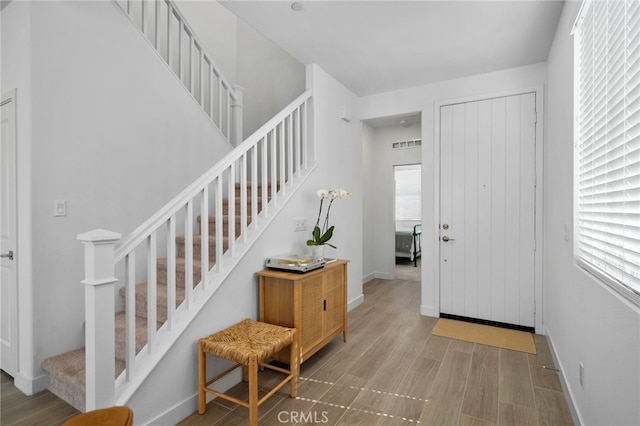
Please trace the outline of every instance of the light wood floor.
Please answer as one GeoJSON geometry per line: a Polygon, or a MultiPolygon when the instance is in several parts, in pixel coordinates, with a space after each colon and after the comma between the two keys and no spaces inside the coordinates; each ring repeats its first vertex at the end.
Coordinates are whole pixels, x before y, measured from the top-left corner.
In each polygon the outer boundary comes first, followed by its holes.
{"type": "MultiPolygon", "coordinates": [[[[541,367],[554,367],[546,339],[542,336],[534,336],[538,354],[532,355],[430,335],[437,319],[419,316],[420,282],[400,279],[392,281],[372,280],[364,286],[365,302],[349,313],[349,338],[347,344],[338,338],[303,364],[297,400],[288,397],[289,386],[283,388],[260,407],[260,425],[296,424],[353,425],[563,425],[574,424],[556,372],[541,367]]],[[[184,420],[181,425],[245,425],[248,421],[248,409],[218,399],[209,403],[207,413],[203,415],[194,414],[184,420]]],[[[278,377],[271,371],[260,372],[261,396],[278,377]]],[[[246,399],[246,383],[240,383],[229,392],[246,399]]]]}
{"type": "MultiPolygon", "coordinates": [[[[526,425],[556,425],[573,424],[556,372],[541,368],[554,366],[544,336],[534,336],[538,354],[532,355],[463,342],[430,335],[436,319],[419,316],[420,283],[412,279],[419,270],[411,265],[399,265],[396,281],[372,280],[364,286],[365,302],[349,313],[349,338],[346,344],[339,337],[302,365],[298,399],[289,399],[287,385],[260,407],[260,425],[303,424],[346,425],[526,425]]],[[[15,388],[10,377],[3,372],[0,405],[0,425],[59,425],[75,414],[76,410],[47,391],[28,397],[15,388]]],[[[225,401],[219,403],[214,400],[208,404],[206,415],[194,414],[183,421],[182,425],[246,425],[248,421],[247,409],[225,401]]],[[[272,371],[261,372],[260,384],[266,389],[278,378],[272,371]]],[[[246,385],[242,382],[231,391],[243,399],[246,395],[246,385]]]]}
{"type": "Polygon", "coordinates": [[[1,375],[0,406],[0,422],[1,426],[18,425],[31,426],[29,425],[55,426],[63,424],[69,418],[79,413],[76,409],[71,406],[48,391],[43,391],[31,396],[26,396],[13,385],[13,378],[3,371],[1,375]]]}

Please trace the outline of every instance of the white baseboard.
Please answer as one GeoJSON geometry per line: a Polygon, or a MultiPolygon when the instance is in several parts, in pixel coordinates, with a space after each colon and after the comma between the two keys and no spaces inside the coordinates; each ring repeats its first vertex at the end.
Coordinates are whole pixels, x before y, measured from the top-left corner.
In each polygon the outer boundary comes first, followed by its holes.
{"type": "Polygon", "coordinates": [[[439,313],[436,312],[433,306],[421,305],[420,306],[420,314],[423,316],[435,317],[439,317],[439,313]]]}
{"type": "Polygon", "coordinates": [[[380,272],[372,272],[363,277],[363,284],[364,284],[374,279],[378,279],[391,280],[395,278],[392,274],[380,272]]]}
{"type": "Polygon", "coordinates": [[[558,356],[554,346],[552,337],[548,330],[547,330],[545,326],[544,330],[550,349],[551,354],[555,365],[556,365],[558,370],[558,374],[564,393],[567,397],[567,402],[575,425],[583,425],[584,423],[581,416],[579,412],[576,408],[575,400],[573,395],[570,389],[567,385],[567,382],[564,374],[564,370],[558,356]]]}
{"type": "MultiPolygon", "coordinates": [[[[187,417],[196,412],[198,408],[198,393],[196,393],[165,411],[146,423],[140,423],[146,425],[156,425],[161,426],[178,424],[187,417]]],[[[231,388],[242,382],[241,368],[216,382],[213,388],[221,392],[226,392],[231,388]]],[[[208,393],[206,402],[208,403],[216,397],[208,393]]]]}
{"type": "Polygon", "coordinates": [[[371,273],[363,277],[363,284],[364,284],[376,278],[375,273],[371,273]]]}
{"type": "Polygon", "coordinates": [[[19,371],[14,378],[14,385],[21,391],[26,395],[30,396],[46,389],[48,385],[48,375],[42,375],[35,378],[28,377],[19,371]]]}
{"type": "Polygon", "coordinates": [[[175,425],[197,411],[197,403],[198,395],[196,394],[174,406],[146,424],[147,425],[175,425]]]}
{"type": "Polygon", "coordinates": [[[350,311],[356,307],[364,303],[364,295],[362,294],[360,295],[354,299],[348,302],[347,309],[349,311],[350,311]]]}
{"type": "Polygon", "coordinates": [[[380,272],[376,272],[375,274],[375,278],[387,280],[392,280],[396,277],[393,274],[380,272]]]}

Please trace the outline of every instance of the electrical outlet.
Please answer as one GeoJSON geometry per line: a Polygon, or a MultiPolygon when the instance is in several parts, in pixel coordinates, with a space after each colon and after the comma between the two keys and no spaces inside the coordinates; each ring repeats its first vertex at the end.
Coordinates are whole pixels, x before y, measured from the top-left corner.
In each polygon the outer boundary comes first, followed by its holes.
{"type": "Polygon", "coordinates": [[[295,232],[302,231],[306,231],[307,229],[307,219],[305,218],[294,218],[294,230],[295,232]]]}
{"type": "Polygon", "coordinates": [[[582,388],[584,388],[584,366],[580,361],[579,366],[579,382],[582,388]]]}

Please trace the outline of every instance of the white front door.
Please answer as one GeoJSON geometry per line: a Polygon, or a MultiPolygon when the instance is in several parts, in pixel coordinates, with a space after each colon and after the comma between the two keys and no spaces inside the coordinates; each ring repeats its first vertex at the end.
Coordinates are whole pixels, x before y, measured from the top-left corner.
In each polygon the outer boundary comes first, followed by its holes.
{"type": "Polygon", "coordinates": [[[16,209],[16,170],[15,91],[8,95],[3,95],[0,101],[1,108],[0,119],[0,200],[1,204],[0,211],[0,267],[0,368],[15,378],[17,370],[18,349],[17,344],[17,321],[18,317],[16,255],[16,230],[17,226],[16,209]]]}
{"type": "Polygon", "coordinates": [[[523,94],[440,106],[441,175],[440,226],[440,313],[529,327],[534,327],[535,251],[535,168],[536,93],[523,94]]]}

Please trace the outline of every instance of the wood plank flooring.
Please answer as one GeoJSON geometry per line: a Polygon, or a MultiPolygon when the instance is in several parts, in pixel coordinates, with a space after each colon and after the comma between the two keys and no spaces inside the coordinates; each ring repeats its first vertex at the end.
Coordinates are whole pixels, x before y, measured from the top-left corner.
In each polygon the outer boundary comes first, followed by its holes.
{"type": "Polygon", "coordinates": [[[48,391],[43,391],[31,396],[26,396],[13,385],[13,378],[3,371],[1,375],[0,406],[0,423],[2,426],[19,425],[29,426],[33,425],[44,426],[53,426],[62,425],[66,420],[79,413],[76,409],[71,406],[48,391]]]}
{"type": "MultiPolygon", "coordinates": [[[[541,368],[554,366],[545,336],[534,335],[538,354],[533,355],[430,335],[437,319],[419,316],[420,285],[418,281],[403,279],[407,275],[399,274],[396,280],[372,280],[364,286],[365,303],[349,312],[349,340],[345,344],[339,337],[303,364],[297,399],[289,398],[287,385],[260,407],[260,425],[296,424],[351,425],[571,425],[573,421],[556,372],[541,368]]],[[[180,425],[243,425],[248,423],[248,410],[225,401],[212,400],[205,415],[193,414],[182,421],[180,425]]],[[[260,373],[261,396],[265,394],[278,377],[274,372],[266,370],[260,373]]],[[[240,383],[230,393],[246,399],[246,383],[240,383]]]]}
{"type": "MultiPolygon", "coordinates": [[[[419,316],[420,284],[413,279],[419,269],[408,265],[405,270],[399,268],[396,280],[372,280],[364,286],[365,302],[349,313],[349,340],[344,344],[340,336],[302,365],[298,399],[288,398],[289,386],[282,389],[260,407],[260,424],[387,425],[558,425],[573,424],[557,373],[541,368],[554,366],[545,336],[534,335],[538,355],[531,355],[430,335],[436,319],[419,316]]],[[[14,387],[11,378],[3,372],[0,405],[0,425],[59,425],[78,412],[46,390],[28,398],[14,387]]],[[[201,416],[195,413],[182,421],[182,425],[218,425],[227,426],[248,424],[247,409],[225,401],[214,400],[208,404],[207,413],[201,416]]],[[[273,371],[266,370],[260,375],[261,395],[279,378],[273,371]]],[[[230,391],[240,398],[246,398],[246,384],[241,383],[230,391]]]]}

